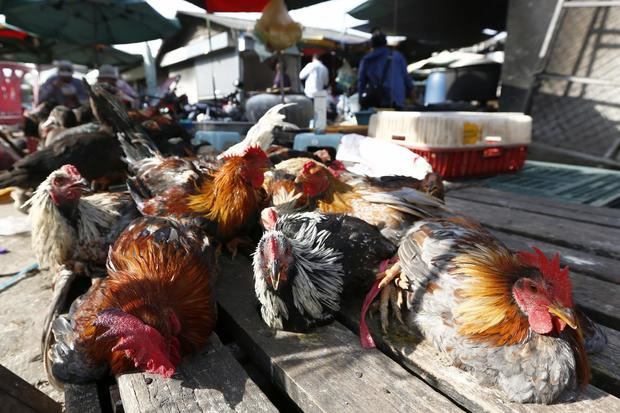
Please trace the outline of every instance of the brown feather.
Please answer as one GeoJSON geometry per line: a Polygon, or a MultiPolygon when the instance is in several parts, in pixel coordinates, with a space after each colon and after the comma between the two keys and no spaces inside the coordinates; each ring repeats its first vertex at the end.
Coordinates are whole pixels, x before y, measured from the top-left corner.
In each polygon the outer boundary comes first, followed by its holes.
{"type": "Polygon", "coordinates": [[[107,278],[93,291],[89,293],[74,315],[75,325],[85,352],[97,363],[108,362],[113,375],[133,368],[132,361],[121,351],[112,352],[111,348],[117,343],[117,338],[96,340],[103,331],[93,325],[98,314],[105,309],[117,308],[140,319],[145,323],[157,329],[165,337],[172,335],[167,321],[171,312],[177,317],[181,324],[181,332],[176,335],[180,342],[182,353],[190,352],[205,344],[216,323],[216,313],[212,287],[215,270],[207,254],[203,254],[200,248],[179,248],[178,244],[170,242],[164,243],[153,242],[152,237],[137,237],[145,226],[137,226],[130,231],[126,231],[117,241],[108,259],[112,265],[107,278]]]}
{"type": "Polygon", "coordinates": [[[470,251],[459,255],[454,258],[455,268],[453,273],[465,276],[462,287],[456,292],[462,299],[455,309],[455,318],[460,327],[460,333],[468,336],[477,341],[485,341],[497,346],[516,344],[523,341],[529,334],[529,323],[512,298],[511,288],[518,276],[518,271],[521,267],[520,262],[504,247],[497,244],[496,248],[490,249],[485,248],[479,251],[470,251]]]}
{"type": "Polygon", "coordinates": [[[252,221],[262,207],[263,194],[261,189],[255,189],[241,176],[240,171],[246,161],[241,157],[231,157],[221,168],[212,175],[212,179],[206,179],[201,186],[198,194],[189,196],[186,205],[191,210],[218,224],[217,236],[223,239],[233,238],[246,223],[252,221]]]}

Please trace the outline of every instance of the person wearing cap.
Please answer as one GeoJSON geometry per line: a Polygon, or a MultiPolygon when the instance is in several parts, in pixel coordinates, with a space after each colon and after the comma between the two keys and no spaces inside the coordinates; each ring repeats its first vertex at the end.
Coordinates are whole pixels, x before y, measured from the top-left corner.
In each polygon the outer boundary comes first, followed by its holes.
{"type": "Polygon", "coordinates": [[[112,87],[112,92],[116,94],[120,99],[124,103],[133,108],[138,102],[139,95],[129,84],[119,77],[118,70],[116,67],[108,64],[104,64],[100,66],[97,81],[100,83],[106,83],[112,87]]]}
{"type": "Polygon", "coordinates": [[[386,36],[378,29],[372,30],[371,45],[372,49],[362,59],[359,66],[358,77],[358,92],[361,99],[371,83],[378,86],[381,82],[381,96],[377,98],[380,100],[379,107],[389,107],[401,109],[407,97],[414,99],[413,84],[411,79],[408,74],[406,61],[403,55],[397,51],[388,48],[386,36]]]}
{"type": "Polygon", "coordinates": [[[46,102],[50,102],[56,105],[62,105],[72,109],[78,107],[82,104],[87,102],[88,96],[86,91],[80,80],[73,77],[73,66],[71,62],[67,61],[60,61],[57,65],[57,74],[51,77],[40,87],[39,96],[39,103],[46,102]]]}

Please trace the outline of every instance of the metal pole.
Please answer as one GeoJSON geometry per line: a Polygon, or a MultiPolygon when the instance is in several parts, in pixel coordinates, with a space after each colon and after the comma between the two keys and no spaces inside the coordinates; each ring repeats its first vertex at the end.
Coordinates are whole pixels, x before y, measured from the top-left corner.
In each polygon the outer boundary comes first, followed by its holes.
{"type": "Polygon", "coordinates": [[[556,6],[555,8],[541,47],[539,54],[539,58],[544,59],[547,54],[552,38],[556,28],[557,24],[559,18],[563,7],[565,3],[565,0],[557,0],[556,6]]]}
{"type": "Polygon", "coordinates": [[[280,66],[279,86],[280,90],[281,103],[284,103],[285,99],[284,90],[284,63],[283,58],[282,51],[278,51],[277,53],[278,57],[278,62],[280,66]]]}
{"type": "Polygon", "coordinates": [[[620,1],[569,1],[564,4],[564,8],[576,8],[597,7],[611,7],[620,6],[620,1]]]}
{"type": "MultiPolygon", "coordinates": [[[[209,52],[210,54],[213,50],[212,43],[212,37],[211,24],[208,13],[207,15],[206,13],[206,19],[208,34],[208,38],[209,52]]],[[[217,99],[216,90],[216,84],[213,65],[215,63],[211,62],[211,73],[212,87],[214,99],[217,99]]]]}

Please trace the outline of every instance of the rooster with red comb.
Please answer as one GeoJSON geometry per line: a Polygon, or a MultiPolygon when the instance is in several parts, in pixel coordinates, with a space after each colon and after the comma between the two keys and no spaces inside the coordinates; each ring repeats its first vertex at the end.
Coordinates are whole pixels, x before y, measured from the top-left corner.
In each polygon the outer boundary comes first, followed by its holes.
{"type": "Polygon", "coordinates": [[[55,341],[49,353],[53,383],[80,383],[94,381],[107,373],[118,374],[134,369],[159,374],[169,378],[173,375],[182,356],[206,344],[216,322],[216,312],[213,288],[215,273],[215,256],[210,241],[197,226],[186,226],[164,218],[145,217],[135,221],[123,232],[110,250],[107,264],[108,276],[74,303],[68,316],[61,316],[54,321],[52,329],[55,341]]]}
{"type": "Polygon", "coordinates": [[[550,404],[559,398],[570,398],[578,388],[588,383],[590,373],[586,349],[601,350],[606,341],[601,330],[575,308],[572,298],[572,288],[567,268],[560,268],[558,254],[551,261],[540,251],[514,253],[476,223],[465,218],[446,218],[420,221],[414,224],[402,240],[397,255],[379,275],[364,303],[360,333],[363,347],[374,346],[364,321],[365,313],[374,297],[381,291],[381,320],[385,331],[390,304],[397,318],[421,334],[456,365],[472,373],[484,383],[497,385],[510,401],[550,404]],[[596,327],[585,338],[582,325],[585,321],[596,327]]]}

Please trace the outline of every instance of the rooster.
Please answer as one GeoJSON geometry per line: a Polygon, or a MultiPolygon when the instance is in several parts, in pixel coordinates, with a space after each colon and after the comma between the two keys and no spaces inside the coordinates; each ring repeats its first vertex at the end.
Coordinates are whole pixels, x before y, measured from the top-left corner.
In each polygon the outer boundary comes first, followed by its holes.
{"type": "MultiPolygon", "coordinates": [[[[558,254],[551,261],[540,251],[514,253],[476,223],[462,218],[417,221],[404,237],[392,266],[380,274],[364,304],[364,313],[373,297],[382,286],[391,293],[382,294],[382,324],[386,325],[389,296],[399,318],[401,303],[405,308],[407,325],[420,332],[455,364],[479,377],[483,383],[496,383],[510,401],[551,404],[565,392],[567,396],[589,381],[589,367],[582,332],[573,302],[571,284],[566,267],[560,268],[558,254]]],[[[366,348],[373,344],[364,324],[362,315],[361,331],[362,343],[366,348]]]]}
{"type": "Polygon", "coordinates": [[[126,193],[105,193],[83,196],[89,189],[88,182],[73,165],[65,165],[49,175],[38,187],[29,201],[32,230],[32,247],[41,266],[53,269],[68,262],[94,263],[104,266],[108,246],[130,221],[139,215],[132,198],[126,193]]]}
{"type": "Polygon", "coordinates": [[[54,282],[54,293],[44,323],[42,343],[44,348],[49,339],[51,321],[60,313],[77,275],[99,275],[99,269],[104,267],[108,248],[124,228],[139,214],[131,197],[126,193],[105,193],[83,196],[88,189],[88,184],[74,165],[65,165],[52,173],[40,184],[29,201],[32,229],[31,242],[40,267],[48,267],[55,273],[54,282]]]}
{"type": "Polygon", "coordinates": [[[166,158],[162,156],[148,136],[139,128],[131,124],[124,108],[106,91],[94,85],[89,89],[92,105],[98,115],[106,117],[116,132],[125,154],[125,160],[135,176],[128,180],[129,189],[141,212],[147,216],[163,216],[181,220],[203,219],[205,227],[209,234],[224,242],[231,252],[236,253],[238,244],[247,243],[245,236],[258,220],[258,215],[265,201],[265,196],[262,187],[265,172],[271,164],[263,150],[254,146],[247,147],[238,154],[226,156],[223,164],[216,169],[211,165],[195,160],[174,157],[166,158]]]}
{"type": "Polygon", "coordinates": [[[135,368],[169,377],[173,375],[181,357],[206,344],[216,322],[216,311],[213,289],[215,271],[213,250],[207,237],[195,226],[185,226],[165,219],[148,217],[136,220],[123,232],[110,250],[107,265],[108,276],[89,290],[87,294],[74,303],[68,316],[61,316],[54,321],[53,330],[55,341],[48,354],[54,381],[80,383],[96,380],[107,372],[116,375],[135,368]]]}
{"type": "Polygon", "coordinates": [[[274,208],[268,208],[263,213],[266,230],[254,254],[253,263],[256,294],[261,306],[261,315],[266,324],[272,328],[296,331],[305,331],[315,326],[329,322],[340,307],[340,300],[343,292],[367,289],[375,278],[374,273],[380,262],[394,254],[396,247],[381,235],[376,228],[357,218],[333,214],[327,215],[316,212],[299,213],[280,216],[274,208]]]}
{"type": "Polygon", "coordinates": [[[252,147],[246,149],[243,155],[228,157],[220,168],[211,172],[188,171],[188,175],[196,173],[195,179],[190,179],[191,184],[172,186],[162,192],[157,193],[143,184],[140,179],[134,178],[129,181],[130,190],[142,213],[149,216],[167,216],[182,220],[187,219],[204,218],[208,232],[219,240],[226,243],[233,253],[236,252],[236,246],[258,221],[258,215],[265,202],[265,196],[262,187],[265,172],[269,165],[268,158],[260,148],[252,147]]]}
{"type": "MultiPolygon", "coordinates": [[[[424,187],[424,181],[419,181],[409,177],[392,177],[378,178],[358,177],[350,178],[345,182],[325,167],[313,161],[307,161],[296,178],[295,183],[302,194],[301,202],[306,202],[309,208],[315,207],[323,213],[343,213],[357,217],[380,228],[384,236],[397,244],[412,223],[421,218],[436,216],[444,213],[445,209],[443,201],[419,190],[424,187]]],[[[436,185],[429,186],[431,192],[435,191],[436,185]]]]}

